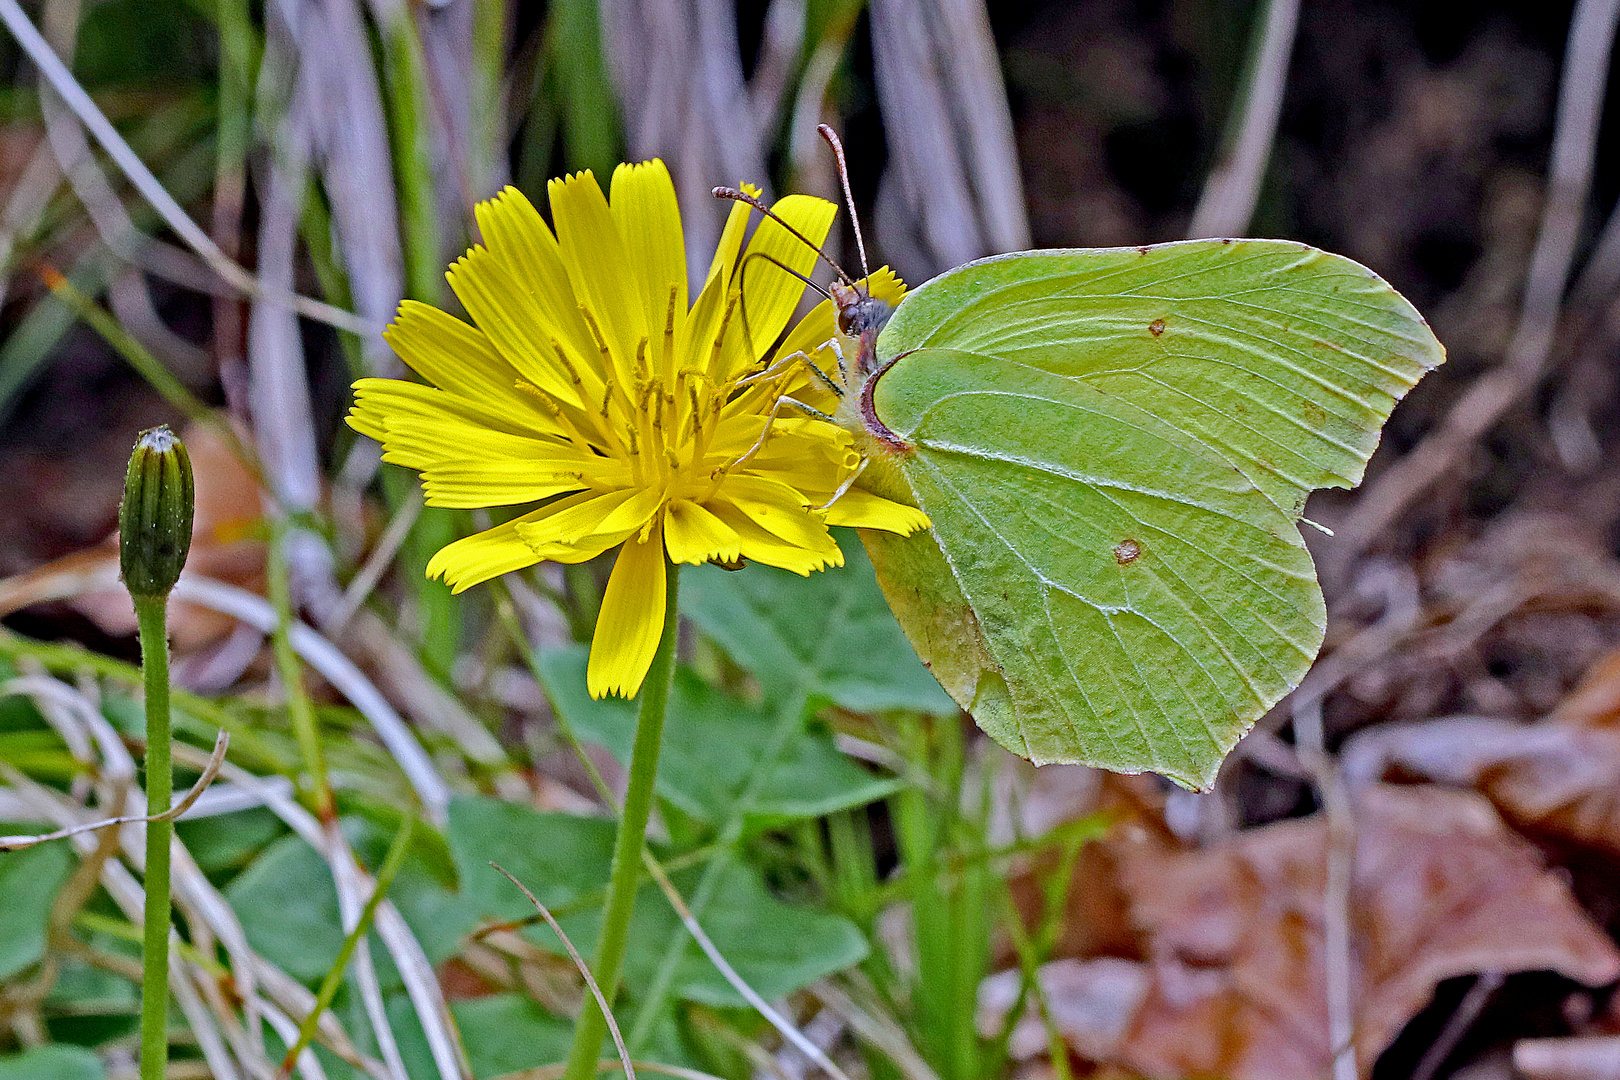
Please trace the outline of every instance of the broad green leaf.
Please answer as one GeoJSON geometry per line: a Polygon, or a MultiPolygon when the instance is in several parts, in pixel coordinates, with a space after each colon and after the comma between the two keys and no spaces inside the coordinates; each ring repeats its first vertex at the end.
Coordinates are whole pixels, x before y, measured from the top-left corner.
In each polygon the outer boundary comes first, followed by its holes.
{"type": "MultiPolygon", "coordinates": [[[[250,945],[297,979],[312,984],[323,978],[336,958],[344,938],[335,886],[327,863],[300,837],[289,835],[279,839],[225,888],[225,895],[240,918],[250,945]]],[[[477,914],[466,900],[453,894],[424,869],[413,852],[390,886],[388,897],[417,936],[431,962],[440,962],[456,951],[462,935],[475,926],[477,914]]],[[[387,954],[373,938],[372,954],[383,986],[397,985],[398,977],[387,954]]],[[[352,845],[367,830],[365,825],[351,818],[343,823],[352,845]]]]}
{"type": "Polygon", "coordinates": [[[611,819],[542,812],[520,804],[476,796],[455,798],[449,809],[448,838],[463,894],[477,916],[513,920],[534,914],[534,909],[514,886],[489,865],[494,861],[527,886],[548,907],[559,908],[601,890],[608,880],[615,825],[611,819]]]}
{"type": "MultiPolygon", "coordinates": [[[[487,866],[490,859],[498,861],[555,913],[572,941],[585,956],[594,955],[600,922],[600,892],[607,880],[614,825],[607,820],[537,812],[521,805],[465,796],[452,802],[449,833],[463,888],[480,916],[515,920],[535,910],[515,887],[487,866]],[[570,913],[556,910],[582,901],[588,906],[570,913]]],[[[785,994],[860,961],[868,947],[857,926],[841,916],[781,902],[769,894],[757,868],[728,861],[713,897],[699,920],[726,958],[769,1000],[785,994]]],[[[638,892],[624,977],[629,994],[650,982],[669,942],[684,931],[664,895],[649,882],[638,892]]],[[[744,1005],[694,943],[690,943],[674,985],[675,996],[714,1005],[744,1005]]],[[[561,953],[561,945],[547,926],[539,925],[524,933],[541,948],[561,953]]],[[[677,887],[690,896],[700,870],[690,869],[673,877],[677,887]]]]}
{"type": "Polygon", "coordinates": [[[452,1009],[472,1066],[474,1076],[480,1078],[500,1076],[522,1069],[559,1061],[565,1058],[571,1041],[572,1022],[547,1013],[532,1001],[518,994],[508,993],[452,1003],[452,1009]]]}
{"type": "MultiPolygon", "coordinates": [[[[572,1022],[549,1013],[519,993],[500,993],[471,999],[451,1001],[450,1006],[471,1066],[472,1076],[478,1080],[503,1076],[525,1069],[561,1061],[566,1055],[572,1034],[572,1022]]],[[[410,1077],[435,1077],[439,1076],[413,1005],[403,992],[396,992],[387,1000],[388,1015],[410,1077]]],[[[605,1051],[609,1057],[614,1053],[610,1045],[605,1051]]]]}
{"type": "MultiPolygon", "coordinates": [[[[58,890],[70,872],[73,862],[72,852],[65,842],[55,842],[0,855],[0,896],[5,900],[0,906],[0,979],[8,978],[38,962],[43,956],[47,917],[58,890]]],[[[0,834],[25,833],[35,829],[0,825],[0,834]]]]}
{"type": "Polygon", "coordinates": [[[1216,240],[1127,249],[1030,252],[982,260],[938,277],[908,294],[877,341],[879,359],[900,358],[869,387],[874,414],[908,449],[880,457],[869,482],[913,497],[934,527],[907,539],[865,534],[880,582],[913,644],[947,690],[1004,746],[1037,762],[1079,762],[1127,772],[1156,771],[1194,787],[1208,787],[1223,756],[1254,721],[1299,682],[1321,646],[1325,618],[1322,596],[1296,523],[1311,489],[1356,484],[1393,405],[1444,353],[1417,312],[1377,276],[1355,263],[1296,243],[1216,240]]]}
{"type": "Polygon", "coordinates": [[[299,837],[290,835],[273,842],[263,855],[226,887],[225,894],[240,919],[249,942],[254,949],[298,980],[314,984],[325,975],[343,944],[337,894],[327,865],[312,848],[299,837]]]}
{"type": "Polygon", "coordinates": [[[283,832],[283,826],[270,810],[261,807],[229,814],[208,816],[176,823],[176,833],[205,874],[216,875],[244,868],[250,860],[283,832]]]}
{"type": "MultiPolygon", "coordinates": [[[[722,855],[726,860],[718,889],[698,921],[722,954],[748,984],[767,1000],[776,1000],[823,977],[859,963],[868,954],[868,944],[856,925],[842,916],[782,902],[771,895],[756,868],[722,855]]],[[[684,931],[663,894],[648,885],[639,893],[625,965],[625,985],[632,989],[649,984],[669,942],[684,931]]],[[[691,939],[672,986],[676,997],[717,1007],[746,1007],[746,1003],[728,983],[691,939]]],[[[694,876],[677,874],[675,884],[690,896],[694,876]]]]}
{"type": "Polygon", "coordinates": [[[778,696],[796,689],[810,695],[820,695],[853,712],[906,709],[948,716],[957,712],[900,634],[874,581],[867,555],[844,534],[839,537],[847,565],[840,571],[803,577],[762,565],[734,574],[708,565],[682,575],[681,610],[758,679],[769,695],[778,696]]]}
{"type": "MultiPolygon", "coordinates": [[[[705,683],[687,669],[678,667],[669,704],[657,779],[658,795],[689,816],[718,827],[728,820],[738,799],[753,780],[778,720],[705,683]]],[[[840,753],[827,731],[800,726],[745,810],[746,831],[751,832],[871,803],[895,790],[895,783],[872,776],[840,753]]],[[[587,692],[585,673],[588,653],[582,648],[550,650],[540,664],[550,699],[580,737],[605,746],[622,763],[628,761],[635,729],[635,703],[617,698],[592,699],[587,692]]]]}
{"type": "Polygon", "coordinates": [[[103,1080],[105,1072],[99,1057],[92,1051],[83,1047],[67,1045],[47,1045],[20,1054],[0,1056],[0,1080],[103,1080]]]}

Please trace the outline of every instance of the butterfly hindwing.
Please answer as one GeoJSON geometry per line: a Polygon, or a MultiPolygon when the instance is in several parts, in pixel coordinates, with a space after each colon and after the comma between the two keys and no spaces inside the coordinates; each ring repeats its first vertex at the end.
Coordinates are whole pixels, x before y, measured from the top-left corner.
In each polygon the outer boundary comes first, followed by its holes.
{"type": "Polygon", "coordinates": [[[933,531],[903,540],[867,536],[880,579],[912,641],[946,687],[999,742],[1037,761],[1083,762],[1124,771],[1154,771],[1203,787],[1242,732],[1299,681],[1320,646],[1324,621],[1321,593],[1296,523],[1310,489],[1357,483],[1393,403],[1444,354],[1417,313],[1379,278],[1353,262],[1295,244],[1270,241],[1196,241],[1147,248],[1033,252],[970,263],[920,287],[902,303],[878,342],[880,357],[900,356],[872,391],[876,417],[913,448],[895,460],[905,486],[934,523],[933,531]]]}

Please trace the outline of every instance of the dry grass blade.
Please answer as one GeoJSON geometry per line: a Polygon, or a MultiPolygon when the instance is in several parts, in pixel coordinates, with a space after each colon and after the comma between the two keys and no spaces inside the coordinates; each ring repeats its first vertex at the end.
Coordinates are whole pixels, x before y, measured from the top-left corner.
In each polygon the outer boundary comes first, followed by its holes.
{"type": "Polygon", "coordinates": [[[897,262],[907,246],[915,248],[911,273],[929,274],[985,254],[1031,246],[1010,115],[987,14],[980,0],[874,0],[870,7],[877,86],[887,122],[886,131],[901,208],[915,223],[916,241],[909,246],[895,221],[878,220],[887,248],[897,262]]]}
{"type": "Polygon", "coordinates": [[[619,1053],[622,1065],[628,1080],[634,1080],[635,1070],[610,1005],[582,956],[546,906],[521,882],[497,863],[491,862],[491,866],[515,885],[537,910],[560,940],[580,973],[600,1009],[612,1039],[619,1053]]]}
{"type": "Polygon", "coordinates": [[[848,1024],[858,1037],[884,1056],[906,1080],[940,1080],[938,1075],[911,1042],[903,1028],[889,1016],[879,1017],[877,1010],[865,1008],[843,989],[828,980],[822,980],[810,988],[810,992],[848,1024]]]}
{"type": "MultiPolygon", "coordinates": [[[[0,270],[9,269],[17,239],[33,230],[62,182],[62,174],[49,143],[41,143],[33,152],[21,174],[14,182],[4,208],[0,213],[0,270]]],[[[0,304],[6,299],[10,279],[8,275],[0,274],[0,304]]]]}
{"type": "MultiPolygon", "coordinates": [[[[178,839],[173,846],[174,899],[190,925],[193,941],[218,940],[230,960],[236,995],[255,1030],[243,1033],[233,1017],[213,1010],[237,1060],[251,1075],[268,1080],[274,1071],[255,1028],[260,1017],[286,1038],[295,1037],[298,1026],[287,1017],[306,1014],[315,1001],[311,992],[251,950],[234,912],[192,859],[178,839]],[[258,987],[263,987],[271,1001],[260,999],[258,987]]],[[[97,767],[102,779],[97,785],[103,805],[121,808],[139,806],[140,792],[132,786],[136,763],[96,706],[79,691],[63,683],[40,678],[28,687],[42,711],[72,745],[93,745],[100,750],[100,759],[79,755],[86,764],[97,767]],[[70,737],[73,726],[88,728],[91,744],[70,737]]],[[[66,796],[13,773],[8,779],[26,817],[48,819],[67,829],[93,822],[66,796]]],[[[100,881],[126,917],[138,923],[143,909],[143,890],[126,864],[113,857],[101,863],[100,881]]],[[[322,1044],[373,1080],[390,1080],[378,1064],[360,1055],[337,1020],[325,1015],[320,1026],[322,1044]]],[[[216,973],[201,970],[171,955],[172,968],[195,980],[205,998],[217,997],[216,973]]],[[[141,831],[133,828],[117,832],[124,859],[138,860],[144,848],[141,831]]],[[[302,809],[284,799],[278,803],[281,787],[265,783],[263,790],[272,794],[262,802],[298,821],[302,809]]],[[[225,762],[219,770],[243,790],[259,786],[259,779],[225,762]]],[[[68,838],[84,857],[93,857],[99,843],[94,835],[80,830],[68,838]]],[[[176,757],[197,768],[206,764],[201,753],[178,745],[176,757]]],[[[314,1055],[303,1056],[299,1071],[306,1077],[324,1076],[314,1055]]]]}
{"type": "Polygon", "coordinates": [[[1328,756],[1324,743],[1324,722],[1321,698],[1296,698],[1293,710],[1293,723],[1300,756],[1313,775],[1324,809],[1327,827],[1326,862],[1323,891],[1323,980],[1325,988],[1329,1051],[1331,1055],[1333,1080],[1356,1080],[1359,1074],[1355,1042],[1353,972],[1350,913],[1356,842],[1352,809],[1338,764],[1328,756]]]}
{"type": "MultiPolygon", "coordinates": [[[[382,894],[382,882],[373,883],[369,896],[365,894],[364,873],[354,860],[336,822],[332,822],[325,829],[326,843],[319,849],[327,854],[338,896],[340,921],[345,934],[345,948],[353,948],[354,969],[362,1003],[377,1039],[378,1048],[392,1080],[408,1080],[408,1075],[388,1018],[380,984],[372,958],[369,942],[364,935],[355,936],[362,925],[368,927],[374,922],[382,894]]],[[[322,986],[311,1014],[326,1007],[337,982],[332,981],[330,986],[322,986]]],[[[307,1045],[313,1030],[307,1017],[300,1029],[298,1046],[307,1045]]],[[[341,974],[341,968],[335,965],[328,977],[341,974]]],[[[347,956],[340,953],[339,962],[347,961],[347,956]]]]}
{"type": "Polygon", "coordinates": [[[399,507],[358,572],[354,575],[335,608],[326,613],[322,629],[335,636],[340,635],[349,621],[370,596],[376,585],[392,566],[412,527],[420,516],[424,503],[420,488],[413,486],[399,507]]]}
{"type": "MultiPolygon", "coordinates": [[[[648,1061],[631,1061],[633,1067],[643,1073],[650,1073],[672,1077],[678,1080],[721,1080],[712,1074],[684,1067],[648,1061]]],[[[517,1071],[496,1077],[491,1080],[559,1080],[565,1073],[566,1065],[556,1064],[517,1071]]],[[[624,1068],[624,1062],[608,1059],[598,1061],[597,1070],[600,1073],[624,1068]]]]}
{"type": "MultiPolygon", "coordinates": [[[[311,135],[314,163],[330,203],[333,227],[356,309],[367,321],[379,326],[389,320],[404,291],[403,258],[397,225],[399,218],[388,132],[370,40],[356,0],[331,0],[318,4],[300,0],[277,0],[271,9],[284,24],[297,70],[297,87],[283,123],[302,126],[311,135]]],[[[375,332],[360,341],[368,367],[374,374],[395,374],[401,369],[383,340],[375,332]]]]}
{"type": "Polygon", "coordinates": [[[733,5],[719,0],[654,0],[645,4],[631,0],[604,0],[600,5],[603,49],[623,110],[631,160],[659,156],[669,162],[681,207],[690,274],[695,278],[703,273],[717,241],[725,211],[708,196],[717,174],[732,180],[763,183],[768,175],[759,121],[751,107],[738,45],[733,5]]]}
{"type": "Polygon", "coordinates": [[[1299,0],[1268,0],[1264,17],[1256,26],[1257,37],[1232,115],[1226,141],[1208,177],[1188,230],[1189,238],[1245,235],[1256,206],[1275,135],[1298,20],[1299,0]]]}
{"type": "MultiPolygon", "coordinates": [[[[419,942],[392,902],[384,900],[377,906],[374,927],[392,959],[426,1037],[430,1053],[443,1080],[460,1080],[470,1073],[436,975],[419,942]]],[[[344,890],[351,889],[353,896],[368,895],[374,883],[369,881],[339,828],[325,831],[317,820],[280,787],[227,764],[223,774],[231,781],[260,793],[264,805],[316,851],[330,868],[341,901],[344,890]]],[[[307,1015],[315,1003],[315,996],[300,984],[295,984],[300,1004],[293,1014],[307,1015]]],[[[356,951],[356,965],[366,964],[366,955],[356,951]]],[[[379,1066],[376,1074],[386,1079],[379,1066]]]]}
{"type": "MultiPolygon", "coordinates": [[[[140,233],[97,163],[80,124],[41,70],[39,100],[47,141],[62,171],[107,247],[119,257],[187,288],[205,292],[218,288],[217,279],[197,257],[140,233]]],[[[57,55],[73,55],[83,6],[75,0],[48,0],[41,9],[42,34],[57,55]]]]}
{"type": "Polygon", "coordinates": [[[760,996],[733,967],[703,929],[659,863],[644,849],[643,864],[660,888],[685,927],[711,962],[731,987],[777,1030],[791,1045],[835,1080],[849,1080],[848,1076],[822,1050],[760,996]]]}
{"type": "Polygon", "coordinates": [[[1517,327],[1501,364],[1474,382],[1423,442],[1365,488],[1325,554],[1323,578],[1342,581],[1350,563],[1441,477],[1452,474],[1460,458],[1519,400],[1541,380],[1550,352],[1592,179],[1596,142],[1620,0],[1579,0],[1568,33],[1549,173],[1538,234],[1531,260],[1517,327]]]}
{"type": "MultiPolygon", "coordinates": [[[[372,683],[334,644],[303,623],[295,623],[290,634],[297,653],[346,697],[369,720],[411,784],[431,821],[442,826],[445,821],[451,790],[404,721],[372,683]]],[[[184,575],[176,587],[174,596],[231,616],[270,634],[278,620],[274,608],[259,595],[221,582],[184,575]]]]}
{"type": "MultiPolygon", "coordinates": [[[[271,495],[281,512],[310,513],[320,505],[324,484],[301,334],[296,315],[286,307],[262,300],[253,303],[248,326],[248,402],[254,421],[254,436],[271,495]]],[[[259,270],[265,281],[284,289],[292,288],[312,132],[301,118],[300,99],[311,92],[300,82],[281,133],[281,144],[269,163],[261,200],[258,251],[259,270]]],[[[325,542],[305,529],[289,530],[283,550],[297,602],[318,613],[331,609],[339,597],[332,555],[325,542]]]]}
{"type": "Polygon", "coordinates": [[[220,731],[213,750],[200,778],[171,809],[158,815],[117,817],[83,824],[44,834],[28,836],[0,836],[0,853],[15,851],[85,832],[127,824],[175,820],[189,810],[217,776],[224,760],[229,741],[228,733],[220,731]]]}
{"type": "Polygon", "coordinates": [[[283,290],[264,287],[253,275],[230,259],[173,198],[118,133],[42,37],[15,0],[0,0],[0,17],[27,54],[41,70],[53,88],[171,229],[195,251],[221,279],[246,294],[281,304],[306,317],[361,336],[374,336],[381,327],[332,305],[283,290]]]}

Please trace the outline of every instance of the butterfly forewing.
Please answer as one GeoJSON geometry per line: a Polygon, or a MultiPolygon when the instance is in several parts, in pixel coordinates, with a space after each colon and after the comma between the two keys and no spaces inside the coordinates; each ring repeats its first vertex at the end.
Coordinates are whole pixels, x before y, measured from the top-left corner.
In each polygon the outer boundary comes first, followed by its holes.
{"type": "Polygon", "coordinates": [[[1126,771],[1155,771],[1203,787],[1244,730],[1301,679],[1321,643],[1322,597],[1295,522],[1310,489],[1357,483],[1393,403],[1444,354],[1416,312],[1380,279],[1353,262],[1288,242],[1198,241],[1138,249],[1031,252],[968,264],[920,287],[902,303],[878,342],[880,356],[901,356],[872,389],[876,417],[913,448],[895,462],[934,530],[905,541],[867,539],[892,606],[945,687],[1010,749],[1039,761],[1075,761],[1126,771]]]}

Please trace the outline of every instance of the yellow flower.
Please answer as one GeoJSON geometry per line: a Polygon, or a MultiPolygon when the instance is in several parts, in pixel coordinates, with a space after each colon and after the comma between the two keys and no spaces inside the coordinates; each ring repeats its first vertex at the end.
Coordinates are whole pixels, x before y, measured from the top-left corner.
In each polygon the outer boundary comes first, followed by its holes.
{"type": "MultiPolygon", "coordinates": [[[[617,167],[607,200],[589,171],[549,183],[555,234],[525,197],[511,187],[476,209],[483,242],[452,266],[447,278],[476,325],[408,300],[384,335],[402,359],[431,385],[388,379],[360,379],[349,423],[384,446],[383,460],[421,471],[427,504],[455,509],[543,503],[513,520],[445,546],[427,566],[457,591],[543,560],[579,563],[621,544],[601,605],[587,676],[591,694],[635,695],[655,653],[665,615],[666,563],[753,560],[804,574],[843,562],[826,526],[836,523],[908,533],[928,526],[920,511],[854,487],[824,508],[860,461],[845,431],[776,402],[790,388],[807,389],[802,364],[759,378],[805,287],[775,263],[809,275],[815,254],[775,222],[763,219],[744,249],[750,210],[734,205],[700,294],[689,309],[685,250],[673,186],[661,161],[617,167]]],[[[825,238],[836,209],[823,200],[793,194],[774,206],[779,216],[815,242],[825,238]]],[[[783,345],[812,349],[832,336],[831,306],[823,303],[783,345]]],[[[887,274],[885,291],[901,287],[887,274]]]]}

